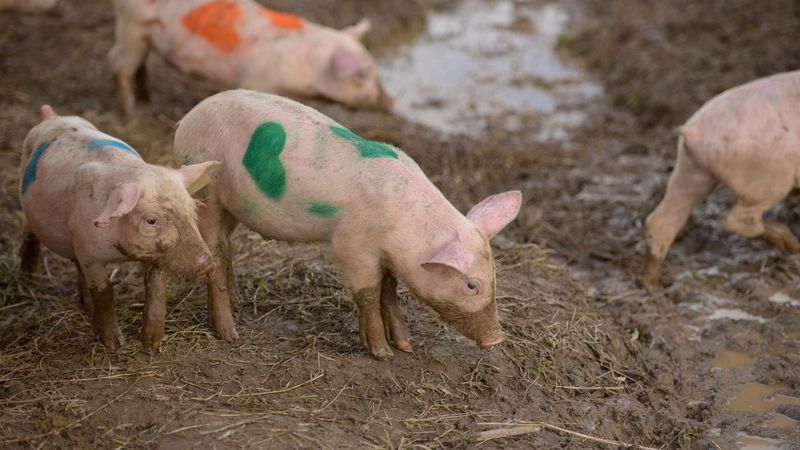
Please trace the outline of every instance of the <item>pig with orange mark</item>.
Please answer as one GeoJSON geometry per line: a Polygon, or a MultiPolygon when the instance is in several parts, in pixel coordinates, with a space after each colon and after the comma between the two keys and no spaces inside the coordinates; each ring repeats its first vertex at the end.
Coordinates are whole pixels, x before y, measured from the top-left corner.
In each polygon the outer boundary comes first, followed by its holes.
{"type": "Polygon", "coordinates": [[[74,261],[78,274],[79,298],[92,312],[95,335],[105,346],[112,349],[123,344],[125,340],[118,324],[113,304],[113,291],[106,268],[107,264],[133,260],[143,263],[147,269],[145,303],[141,334],[143,346],[157,348],[163,336],[166,295],[165,270],[191,279],[202,278],[217,269],[217,264],[200,235],[196,221],[195,201],[189,196],[210,181],[209,173],[217,170],[220,162],[212,161],[171,169],[146,163],[134,149],[122,141],[99,131],[89,122],[77,116],[59,116],[46,104],[41,110],[43,121],[31,129],[23,143],[20,171],[20,200],[25,218],[25,232],[20,252],[22,272],[33,273],[37,268],[42,244],[57,254],[74,261]]]}
{"type": "Polygon", "coordinates": [[[378,76],[374,59],[360,41],[371,25],[366,18],[354,26],[338,30],[312,23],[292,15],[270,10],[251,0],[113,0],[116,19],[115,42],[108,59],[118,87],[118,106],[123,114],[130,116],[135,108],[134,81],[142,99],[149,98],[144,61],[151,48],[184,72],[207,78],[226,88],[238,87],[290,96],[310,97],[319,96],[357,108],[390,109],[393,101],[384,91],[378,76]]]}
{"type": "Polygon", "coordinates": [[[706,198],[719,183],[725,184],[737,195],[737,202],[723,223],[727,231],[749,238],[760,238],[783,251],[800,252],[800,243],[794,233],[783,223],[763,220],[763,214],[800,185],[800,70],[759,79],[723,92],[706,103],[681,128],[677,152],[677,162],[668,183],[664,199],[646,219],[647,242],[649,251],[642,281],[649,290],[657,285],[663,261],[674,239],[696,205],[706,198]]]}

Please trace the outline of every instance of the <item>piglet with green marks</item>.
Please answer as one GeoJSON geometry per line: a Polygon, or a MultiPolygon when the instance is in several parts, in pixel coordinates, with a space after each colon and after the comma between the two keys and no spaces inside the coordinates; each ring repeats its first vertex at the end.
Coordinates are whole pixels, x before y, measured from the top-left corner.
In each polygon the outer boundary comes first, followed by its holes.
{"type": "Polygon", "coordinates": [[[146,163],[132,147],[120,140],[100,132],[89,122],[79,117],[58,116],[49,106],[42,106],[43,121],[29,132],[23,144],[20,172],[20,200],[25,216],[25,234],[20,252],[22,272],[33,272],[37,269],[41,243],[61,256],[74,260],[78,274],[79,298],[92,313],[95,334],[103,344],[112,349],[124,343],[125,339],[119,327],[113,305],[113,289],[109,282],[106,264],[132,260],[142,262],[147,269],[145,303],[141,334],[144,347],[158,347],[163,336],[166,295],[165,270],[189,279],[208,276],[218,266],[199,233],[196,221],[195,202],[189,194],[200,189],[210,180],[209,173],[217,169],[219,161],[209,161],[175,170],[146,163]]]}
{"type": "Polygon", "coordinates": [[[231,259],[229,236],[233,228],[241,222],[267,239],[329,242],[335,260],[358,308],[360,338],[374,358],[385,359],[392,355],[389,340],[401,351],[412,351],[411,341],[397,298],[395,276],[403,281],[418,298],[433,308],[446,323],[485,348],[505,340],[497,317],[495,297],[495,272],[489,239],[516,217],[522,201],[518,190],[494,195],[478,204],[465,216],[455,209],[430,181],[411,158],[394,146],[364,139],[315,110],[283,97],[243,90],[219,93],[201,102],[183,118],[175,138],[176,157],[197,161],[222,159],[224,168],[208,188],[207,203],[199,218],[200,229],[211,250],[220,257],[224,269],[212,276],[209,285],[210,318],[220,336],[228,341],[237,338],[230,306],[236,302],[235,279],[231,259]]]}

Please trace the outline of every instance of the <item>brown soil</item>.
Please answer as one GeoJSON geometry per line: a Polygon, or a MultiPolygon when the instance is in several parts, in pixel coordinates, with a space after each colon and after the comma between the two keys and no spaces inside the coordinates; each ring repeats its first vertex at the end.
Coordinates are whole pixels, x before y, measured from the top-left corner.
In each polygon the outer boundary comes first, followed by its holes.
{"type": "MultiPolygon", "coordinates": [[[[236,233],[237,269],[243,301],[237,317],[241,340],[233,345],[217,340],[206,321],[204,287],[173,285],[168,309],[167,336],[161,354],[145,354],[136,341],[142,307],[141,270],[125,264],[114,275],[117,310],[129,344],[112,353],[93,340],[88,316],[76,303],[73,265],[46,251],[42,275],[26,280],[16,270],[22,216],[17,199],[19,147],[28,129],[38,121],[38,106],[46,102],[62,113],[83,115],[102,130],[128,141],[150,161],[168,164],[174,123],[215,87],[186,77],[154,56],[148,62],[153,100],[127,125],[114,112],[114,88],[104,61],[113,35],[113,17],[106,2],[64,0],[55,13],[41,16],[0,13],[0,374],[0,446],[10,448],[160,448],[475,447],[484,430],[504,427],[500,423],[534,422],[560,426],[484,443],[489,448],[606,448],[603,444],[576,436],[574,432],[650,447],[733,448],[739,431],[782,440],[790,448],[799,448],[800,429],[768,429],[766,414],[732,411],[727,405],[740,382],[782,383],[779,394],[800,394],[800,308],[767,300],[778,291],[798,299],[798,256],[780,255],[763,244],[724,234],[719,225],[732,196],[723,189],[698,210],[666,260],[663,291],[652,297],[633,284],[643,253],[641,222],[659,199],[674,157],[674,128],[713,94],[749,79],[799,66],[800,6],[791,0],[691,2],[687,0],[576,0],[575,32],[563,35],[564,51],[579,55],[602,80],[609,96],[589,106],[593,118],[567,146],[537,143],[524,133],[487,132],[479,138],[449,137],[391,115],[351,110],[315,100],[309,103],[367,138],[392,142],[416,158],[437,186],[463,211],[489,193],[522,188],[527,202],[518,220],[496,240],[498,260],[498,300],[509,343],[484,352],[439,324],[430,310],[403,295],[416,352],[381,363],[370,358],[359,343],[354,311],[322,246],[267,242],[241,228],[236,233]],[[768,322],[708,320],[708,299],[765,318],[768,322]],[[712,359],[726,349],[753,356],[753,366],[711,370],[712,359]]],[[[425,7],[422,3],[366,0],[281,1],[263,3],[335,26],[350,25],[366,14],[376,28],[368,44],[379,52],[409,40],[423,26],[425,7]]],[[[796,222],[792,198],[773,213],[787,223],[796,222]]],[[[798,406],[776,408],[794,420],[800,419],[798,406]]]]}

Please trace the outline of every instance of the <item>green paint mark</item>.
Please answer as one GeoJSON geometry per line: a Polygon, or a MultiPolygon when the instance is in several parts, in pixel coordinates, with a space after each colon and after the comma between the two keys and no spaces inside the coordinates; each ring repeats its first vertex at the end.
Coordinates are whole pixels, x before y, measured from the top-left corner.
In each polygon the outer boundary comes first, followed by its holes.
{"type": "Polygon", "coordinates": [[[311,203],[307,208],[307,212],[313,215],[321,217],[332,217],[336,215],[338,211],[338,208],[332,205],[324,203],[311,203]]]}
{"type": "Polygon", "coordinates": [[[279,199],[284,195],[286,187],[286,176],[285,169],[279,158],[286,142],[286,133],[282,125],[276,122],[265,122],[258,126],[253,133],[242,160],[244,166],[259,189],[268,197],[274,199],[279,199]]]}
{"type": "Polygon", "coordinates": [[[350,141],[357,147],[362,158],[373,158],[388,157],[398,159],[398,155],[394,147],[388,144],[375,141],[369,141],[359,136],[345,128],[337,126],[330,126],[331,131],[338,136],[350,141]]]}
{"type": "Polygon", "coordinates": [[[189,165],[192,163],[192,159],[190,155],[188,154],[181,154],[179,157],[180,161],[182,165],[189,165]]]}
{"type": "Polygon", "coordinates": [[[249,199],[245,199],[242,203],[242,212],[246,215],[252,215],[257,212],[257,204],[253,201],[249,199]]]}

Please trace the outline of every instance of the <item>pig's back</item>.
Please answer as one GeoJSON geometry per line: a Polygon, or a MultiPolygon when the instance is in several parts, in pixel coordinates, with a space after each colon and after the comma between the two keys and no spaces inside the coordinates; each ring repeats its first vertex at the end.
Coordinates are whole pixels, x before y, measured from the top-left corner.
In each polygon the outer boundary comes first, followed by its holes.
{"type": "Polygon", "coordinates": [[[692,155],[706,168],[724,181],[735,173],[746,171],[763,170],[765,174],[788,172],[794,177],[800,163],[800,70],[759,79],[723,92],[705,104],[692,116],[682,128],[682,134],[692,155]]]}
{"type": "Polygon", "coordinates": [[[223,169],[217,183],[219,195],[225,206],[237,219],[266,237],[294,240],[326,240],[341,221],[390,214],[386,205],[396,205],[396,201],[411,201],[411,191],[431,189],[433,194],[441,197],[414,162],[400,150],[392,146],[362,139],[323,114],[286,98],[247,90],[236,90],[215,95],[203,101],[182,119],[176,133],[175,150],[180,161],[186,163],[218,159],[223,161],[223,169]]]}
{"type": "Polygon", "coordinates": [[[32,230],[48,248],[65,257],[73,257],[68,224],[70,215],[76,206],[77,199],[73,196],[76,177],[87,164],[93,162],[106,165],[110,168],[109,173],[120,168],[130,159],[142,161],[138,154],[124,142],[91,128],[66,128],[59,134],[45,133],[39,137],[35,127],[29,136],[21,163],[20,192],[20,201],[28,223],[32,230]]]}

